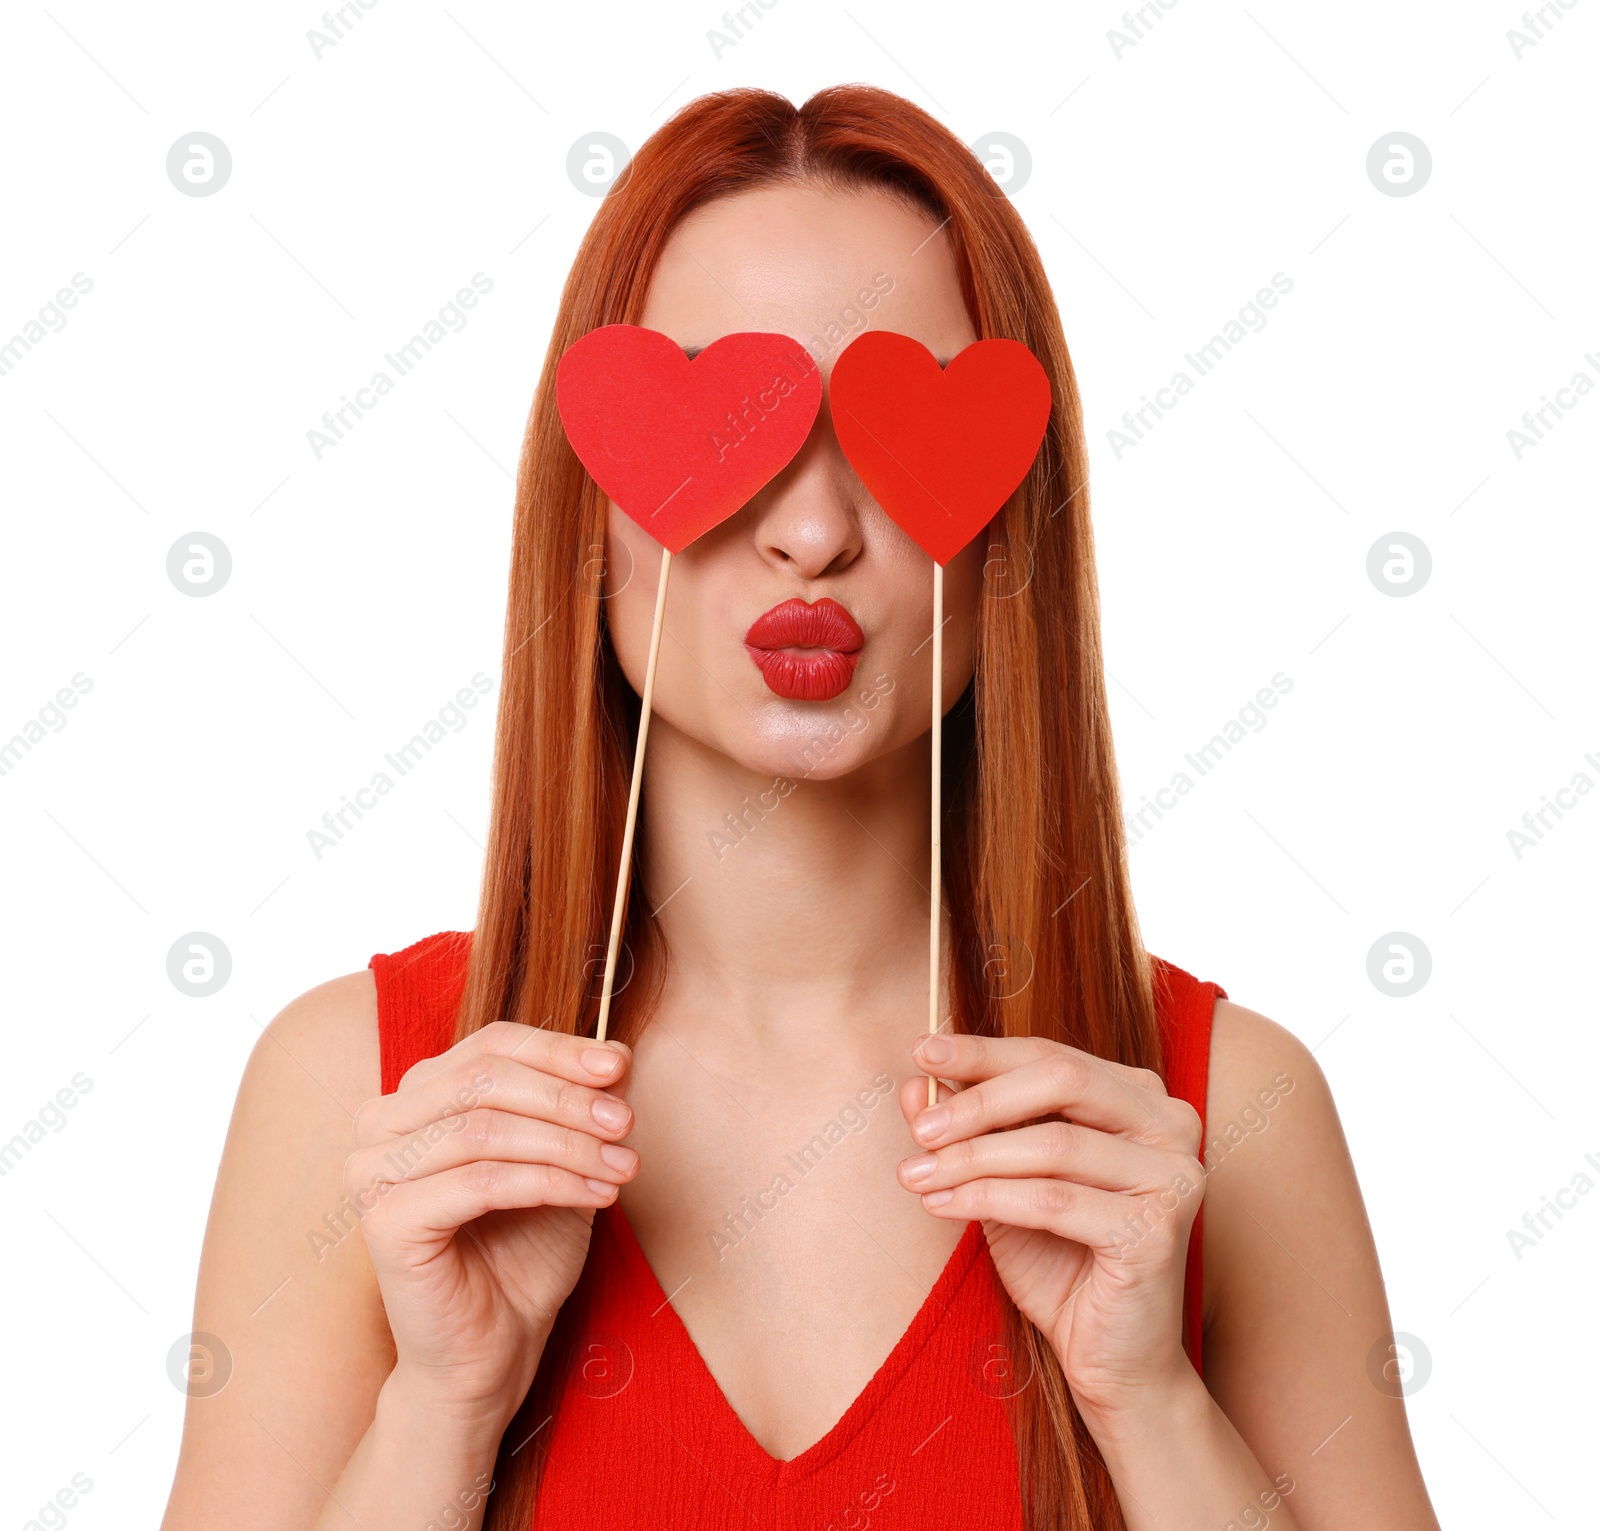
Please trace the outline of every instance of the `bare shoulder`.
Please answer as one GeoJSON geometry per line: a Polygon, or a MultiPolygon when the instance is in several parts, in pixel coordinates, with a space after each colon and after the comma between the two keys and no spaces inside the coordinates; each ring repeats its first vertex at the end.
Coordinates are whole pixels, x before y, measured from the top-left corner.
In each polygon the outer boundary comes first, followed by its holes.
{"type": "Polygon", "coordinates": [[[348,1116],[381,1090],[376,984],[370,969],[334,978],[293,999],[266,1027],[252,1054],[240,1091],[241,1104],[249,1097],[274,1096],[287,1087],[290,1098],[310,1100],[304,1086],[313,1084],[348,1116]]]}
{"type": "Polygon", "coordinates": [[[332,1482],[370,1422],[378,1390],[392,1365],[392,1345],[360,1224],[343,1191],[343,1164],[355,1147],[354,1117],[361,1104],[381,1092],[376,992],[370,971],[337,977],[293,999],[262,1031],[239,1086],[207,1222],[196,1295],[190,1390],[180,1460],[164,1525],[170,1531],[227,1520],[233,1526],[311,1524],[323,1499],[312,1478],[332,1482]],[[300,1473],[284,1473],[285,1453],[303,1465],[300,1473]]]}
{"type": "Polygon", "coordinates": [[[1282,1489],[1301,1526],[1379,1524],[1419,1531],[1437,1528],[1414,1452],[1390,1353],[1391,1322],[1380,1264],[1352,1158],[1329,1084],[1310,1049],[1286,1027],[1240,1004],[1220,999],[1214,1011],[1203,1162],[1207,1172],[1203,1229],[1205,1328],[1203,1346],[1206,1384],[1271,1476],[1283,1474],[1294,1487],[1282,1489]]]}
{"type": "Polygon", "coordinates": [[[1239,1003],[1218,999],[1213,1017],[1203,1162],[1207,1173],[1205,1243],[1206,1306],[1208,1329],[1219,1321],[1238,1270],[1254,1257],[1261,1235],[1251,1238],[1250,1228],[1269,1229],[1313,1203],[1338,1192],[1348,1217],[1360,1212],[1360,1226],[1343,1230],[1370,1243],[1347,1145],[1329,1085],[1309,1048],[1287,1028],[1239,1003]]]}
{"type": "Polygon", "coordinates": [[[1311,1052],[1292,1031],[1256,1011],[1226,999],[1219,999],[1214,1008],[1208,1093],[1208,1120],[1213,1099],[1226,1106],[1237,1095],[1260,1089],[1276,1073],[1286,1073],[1297,1083],[1296,1073],[1326,1091],[1326,1084],[1311,1052]]]}

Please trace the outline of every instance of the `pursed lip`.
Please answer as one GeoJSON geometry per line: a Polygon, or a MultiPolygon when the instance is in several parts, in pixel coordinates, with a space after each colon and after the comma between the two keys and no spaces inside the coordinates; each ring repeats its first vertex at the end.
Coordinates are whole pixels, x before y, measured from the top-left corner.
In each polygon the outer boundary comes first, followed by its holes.
{"type": "Polygon", "coordinates": [[[863,631],[845,607],[828,597],[812,604],[795,598],[782,602],[757,618],[745,635],[746,650],[763,675],[766,685],[776,694],[790,700],[823,701],[836,697],[848,687],[865,641],[863,631]]]}

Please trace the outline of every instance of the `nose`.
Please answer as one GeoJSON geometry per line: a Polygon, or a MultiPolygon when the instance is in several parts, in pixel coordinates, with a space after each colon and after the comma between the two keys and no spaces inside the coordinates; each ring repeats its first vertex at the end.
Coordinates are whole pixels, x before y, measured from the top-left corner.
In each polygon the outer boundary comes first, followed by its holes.
{"type": "Polygon", "coordinates": [[[752,531],[759,554],[769,563],[810,580],[848,568],[861,554],[864,544],[858,497],[865,492],[841,451],[824,407],[802,449],[752,504],[754,513],[752,531]]]}

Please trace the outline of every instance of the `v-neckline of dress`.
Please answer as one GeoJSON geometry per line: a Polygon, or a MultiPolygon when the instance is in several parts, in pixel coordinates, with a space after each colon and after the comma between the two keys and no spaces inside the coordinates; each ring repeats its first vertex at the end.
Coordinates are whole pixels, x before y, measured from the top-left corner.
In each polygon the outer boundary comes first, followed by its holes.
{"type": "Polygon", "coordinates": [[[685,1369],[682,1376],[698,1387],[715,1419],[708,1422],[712,1432],[738,1443],[737,1449],[750,1471],[762,1480],[793,1484],[827,1465],[846,1448],[890,1396],[946,1314],[955,1295],[986,1245],[982,1222],[972,1220],[921,1305],[883,1362],[826,1433],[792,1459],[777,1458],[766,1451],[735,1411],[658,1280],[619,1201],[598,1213],[609,1217],[624,1261],[634,1266],[633,1275],[646,1294],[652,1318],[666,1322],[668,1343],[685,1369]]]}

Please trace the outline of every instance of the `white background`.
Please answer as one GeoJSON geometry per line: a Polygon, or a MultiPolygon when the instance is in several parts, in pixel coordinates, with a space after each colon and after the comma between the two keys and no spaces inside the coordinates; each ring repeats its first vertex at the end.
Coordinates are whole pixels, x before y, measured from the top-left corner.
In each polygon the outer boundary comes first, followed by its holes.
{"type": "Polygon", "coordinates": [[[1580,2],[1518,58],[1519,3],[1219,7],[1180,0],[1119,56],[1120,5],[970,7],[780,0],[718,57],[714,2],[550,9],[382,0],[318,60],[313,6],[58,4],[5,15],[2,345],[81,270],[93,290],[0,380],[5,585],[0,740],[82,673],[93,688],[0,782],[8,1031],[0,1085],[0,1142],[82,1072],[93,1086],[2,1180],[9,1371],[5,1524],[21,1525],[77,1471],[94,1479],[73,1526],[153,1525],[166,1498],[183,1409],[166,1357],[187,1330],[204,1215],[238,1076],[263,1023],[296,993],[436,930],[473,922],[493,723],[485,705],[320,861],[306,835],[479,670],[497,681],[514,462],[562,280],[596,204],[567,178],[570,146],[600,130],[634,147],[697,93],[754,82],[790,96],[857,79],[907,94],[969,142],[1009,132],[1033,159],[1015,199],[1047,262],[1086,400],[1114,723],[1124,784],[1135,807],[1281,670],[1294,684],[1274,712],[1132,851],[1148,944],[1313,1044],[1336,1092],[1376,1228],[1397,1328],[1422,1342],[1432,1370],[1409,1404],[1422,1462],[1445,1525],[1591,1524],[1600,1195],[1588,1195],[1519,1260],[1506,1233],[1599,1155],[1593,962],[1600,793],[1585,797],[1518,859],[1506,833],[1600,754],[1593,664],[1597,397],[1585,396],[1519,461],[1506,432],[1581,369],[1600,382],[1600,309],[1593,298],[1598,6],[1580,2]],[[450,338],[320,462],[305,434],[479,270],[494,288],[450,338]],[[1293,291],[1146,439],[1117,458],[1106,433],[1279,271],[1293,291]],[[164,171],[170,145],[199,130],[227,143],[234,169],[216,196],[180,196],[164,171]],[[181,995],[166,976],[168,948],[193,930],[222,938],[233,976],[212,998],[181,995]],[[166,576],[168,548],[198,530],[227,544],[234,570],[216,596],[187,597],[166,576]],[[1415,196],[1382,195],[1365,172],[1369,147],[1399,130],[1429,146],[1433,174],[1415,196]],[[1429,948],[1432,977],[1409,999],[1384,995],[1367,976],[1368,949],[1397,930],[1429,948]],[[1383,594],[1366,575],[1368,549],[1396,530],[1422,539],[1433,574],[1412,596],[1383,594]]]}

